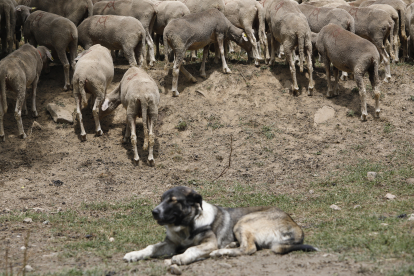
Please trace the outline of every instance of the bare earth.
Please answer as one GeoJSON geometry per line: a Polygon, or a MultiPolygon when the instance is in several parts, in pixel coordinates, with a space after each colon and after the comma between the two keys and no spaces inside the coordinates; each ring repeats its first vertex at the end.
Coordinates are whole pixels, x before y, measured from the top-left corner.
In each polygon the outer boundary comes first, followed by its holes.
{"type": "MultiPolygon", "coordinates": [[[[54,65],[49,75],[42,75],[38,88],[37,102],[40,117],[36,119],[43,129],[34,129],[26,140],[17,139],[17,127],[13,114],[9,112],[5,117],[6,142],[0,144],[0,217],[6,209],[22,211],[37,207],[53,212],[71,209],[76,210],[84,203],[104,201],[115,202],[141,196],[151,199],[155,205],[163,191],[174,185],[188,185],[193,179],[211,181],[218,177],[228,162],[231,134],[234,138],[231,167],[221,179],[251,185],[266,183],[268,194],[309,194],[309,184],[315,176],[323,176],[337,169],[337,164],[356,164],[360,158],[384,160],[395,148],[394,139],[411,141],[414,134],[413,102],[408,100],[413,93],[413,77],[407,66],[392,66],[392,82],[381,86],[381,119],[374,119],[374,100],[368,96],[368,122],[361,122],[359,94],[351,91],[356,85],[353,80],[340,83],[340,96],[329,99],[325,97],[327,86],[324,68],[317,67],[314,74],[316,92],[311,98],[304,89],[308,84],[308,79],[297,68],[298,82],[304,91],[297,97],[288,93],[291,84],[289,68],[281,61],[271,70],[266,66],[258,67],[235,60],[228,63],[233,74],[225,75],[221,72],[221,64],[215,65],[211,59],[206,68],[207,80],[199,78],[200,62],[187,64],[186,68],[199,80],[197,84],[190,83],[181,74],[179,81],[180,96],[174,99],[170,92],[172,79],[164,70],[161,62],[148,72],[158,84],[161,92],[159,119],[156,126],[155,167],[149,167],[146,161],[147,153],[142,150],[143,137],[141,120],[138,120],[138,145],[141,162],[139,167],[132,165],[132,145],[120,142],[125,125],[125,110],[120,106],[113,115],[101,120],[104,136],[95,137],[91,110],[83,110],[87,138],[86,143],[79,140],[79,126],[55,124],[46,110],[47,103],[53,102],[72,112],[75,107],[72,91],[63,92],[63,70],[61,65],[54,65]],[[315,123],[315,114],[324,107],[324,112],[332,113],[333,117],[321,123],[315,123]],[[337,154],[359,145],[366,145],[352,154],[337,154]],[[175,127],[183,120],[189,127],[184,131],[178,131],[175,127]],[[383,131],[388,122],[394,128],[392,137],[383,131]],[[275,136],[269,140],[264,133],[267,126],[275,136]],[[58,179],[64,184],[57,187],[51,184],[58,179]],[[346,116],[353,109],[355,116],[346,116]]],[[[338,259],[337,255],[323,251],[311,254],[297,253],[277,257],[266,249],[253,255],[229,259],[207,260],[182,267],[184,275],[355,275],[359,272],[366,272],[369,265],[338,259]]],[[[11,239],[9,257],[21,264],[23,238],[15,238],[28,228],[32,229],[30,263],[38,274],[56,272],[73,267],[86,268],[100,265],[103,261],[96,257],[84,258],[75,262],[63,260],[53,254],[49,227],[40,223],[26,224],[0,225],[0,240],[11,239]]],[[[151,262],[162,265],[162,260],[143,261],[136,265],[124,264],[120,253],[105,261],[117,264],[124,273],[142,274],[140,268],[151,262]]],[[[119,60],[116,66],[116,75],[110,90],[119,82],[128,67],[125,60],[119,60]]],[[[29,133],[34,120],[31,116],[23,116],[25,131],[29,133]]],[[[301,226],[302,214],[294,214],[294,218],[301,226]]],[[[380,77],[385,77],[381,66],[380,77]]]]}

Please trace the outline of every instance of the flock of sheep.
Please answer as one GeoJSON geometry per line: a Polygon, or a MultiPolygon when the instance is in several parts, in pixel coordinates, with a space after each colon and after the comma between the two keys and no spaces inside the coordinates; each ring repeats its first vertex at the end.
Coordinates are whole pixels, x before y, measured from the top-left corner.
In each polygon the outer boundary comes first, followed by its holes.
{"type": "Polygon", "coordinates": [[[359,0],[349,3],[342,0],[323,0],[301,3],[290,0],[189,0],[169,1],[135,0],[102,1],[90,0],[19,0],[0,0],[0,31],[3,54],[9,54],[0,61],[0,140],[5,141],[3,118],[8,106],[6,90],[16,94],[15,118],[17,122],[19,134],[22,138],[26,138],[21,119],[22,108],[26,112],[26,89],[32,87],[32,116],[38,116],[36,109],[36,88],[42,68],[48,71],[48,62],[53,59],[50,51],[63,63],[65,82],[63,90],[73,89],[81,131],[81,140],[86,139],[86,133],[83,127],[81,109],[87,102],[86,93],[92,94],[91,101],[97,136],[102,134],[99,119],[111,112],[121,104],[127,111],[127,125],[124,140],[131,139],[134,151],[134,162],[139,163],[135,125],[136,116],[143,118],[144,134],[144,150],[149,149],[148,163],[154,166],[153,149],[155,136],[152,128],[157,119],[160,96],[156,83],[141,66],[152,66],[159,56],[159,40],[163,38],[166,68],[169,69],[169,55],[174,56],[172,89],[173,96],[178,96],[177,84],[180,70],[189,81],[197,81],[182,65],[187,50],[193,50],[194,59],[196,50],[203,49],[201,76],[206,77],[205,64],[210,48],[210,44],[214,44],[216,63],[221,57],[223,73],[231,73],[225,59],[232,40],[246,51],[250,59],[258,67],[263,52],[266,64],[274,64],[275,56],[284,53],[291,72],[293,93],[299,90],[296,78],[296,61],[302,73],[305,62],[309,73],[308,96],[313,94],[313,58],[317,52],[325,66],[328,83],[327,97],[338,94],[339,69],[342,73],[341,79],[347,78],[347,73],[352,73],[358,86],[361,100],[361,120],[367,119],[366,92],[363,77],[368,72],[375,99],[375,117],[380,116],[378,67],[383,62],[385,67],[385,83],[391,79],[390,61],[398,62],[400,49],[405,60],[413,47],[409,47],[409,37],[414,30],[414,5],[408,0],[359,0]],[[111,92],[106,93],[114,75],[113,57],[110,52],[115,50],[121,50],[131,67],[124,75],[119,85],[111,92]],[[332,62],[335,79],[334,89],[330,79],[330,66],[332,62]],[[19,48],[22,31],[26,44],[19,48]],[[78,44],[86,50],[77,55],[78,44]],[[73,71],[73,79],[70,78],[70,67],[73,71]],[[13,51],[14,42],[17,50],[13,51]]]}

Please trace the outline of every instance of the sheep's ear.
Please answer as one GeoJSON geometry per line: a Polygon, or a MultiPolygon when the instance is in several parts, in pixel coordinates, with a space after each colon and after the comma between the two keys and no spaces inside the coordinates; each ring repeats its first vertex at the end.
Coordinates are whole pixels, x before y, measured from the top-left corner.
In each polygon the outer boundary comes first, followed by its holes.
{"type": "Polygon", "coordinates": [[[248,41],[248,40],[247,36],[245,32],[243,32],[242,35],[243,40],[248,41]]]}
{"type": "Polygon", "coordinates": [[[46,50],[46,54],[48,58],[52,61],[54,60],[52,56],[50,51],[48,50],[46,50]]]}
{"type": "Polygon", "coordinates": [[[101,109],[103,110],[101,111],[106,111],[108,109],[109,105],[109,100],[106,98],[102,105],[101,109]]]}
{"type": "Polygon", "coordinates": [[[21,12],[21,7],[19,6],[17,6],[15,10],[21,12]]]}
{"type": "Polygon", "coordinates": [[[37,10],[37,8],[36,7],[32,7],[31,9],[30,7],[30,12],[33,12],[37,10]]]}

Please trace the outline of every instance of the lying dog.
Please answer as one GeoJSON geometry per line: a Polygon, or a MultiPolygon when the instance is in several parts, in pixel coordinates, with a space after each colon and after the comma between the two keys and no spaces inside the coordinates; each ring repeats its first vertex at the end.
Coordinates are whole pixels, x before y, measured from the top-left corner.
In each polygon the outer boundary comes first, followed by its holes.
{"type": "Polygon", "coordinates": [[[269,248],[275,253],[282,254],[297,250],[312,251],[319,250],[312,246],[303,244],[304,234],[302,230],[292,219],[289,215],[275,207],[222,208],[208,203],[202,200],[202,196],[188,187],[175,187],[165,192],[161,198],[161,202],[152,212],[154,219],[161,225],[165,226],[167,235],[164,241],[147,247],[143,250],[127,253],[124,257],[124,261],[135,261],[151,257],[172,256],[172,264],[185,265],[210,256],[236,256],[244,254],[253,254],[258,248],[269,248]],[[236,239],[241,246],[235,249],[236,239]]]}

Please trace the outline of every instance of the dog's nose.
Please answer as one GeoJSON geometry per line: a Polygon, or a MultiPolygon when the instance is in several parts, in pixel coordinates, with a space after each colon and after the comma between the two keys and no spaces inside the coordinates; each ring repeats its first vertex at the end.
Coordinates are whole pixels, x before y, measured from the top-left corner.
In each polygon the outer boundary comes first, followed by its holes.
{"type": "Polygon", "coordinates": [[[154,219],[159,219],[159,217],[160,211],[158,209],[154,209],[153,211],[152,209],[152,212],[154,219]]]}

